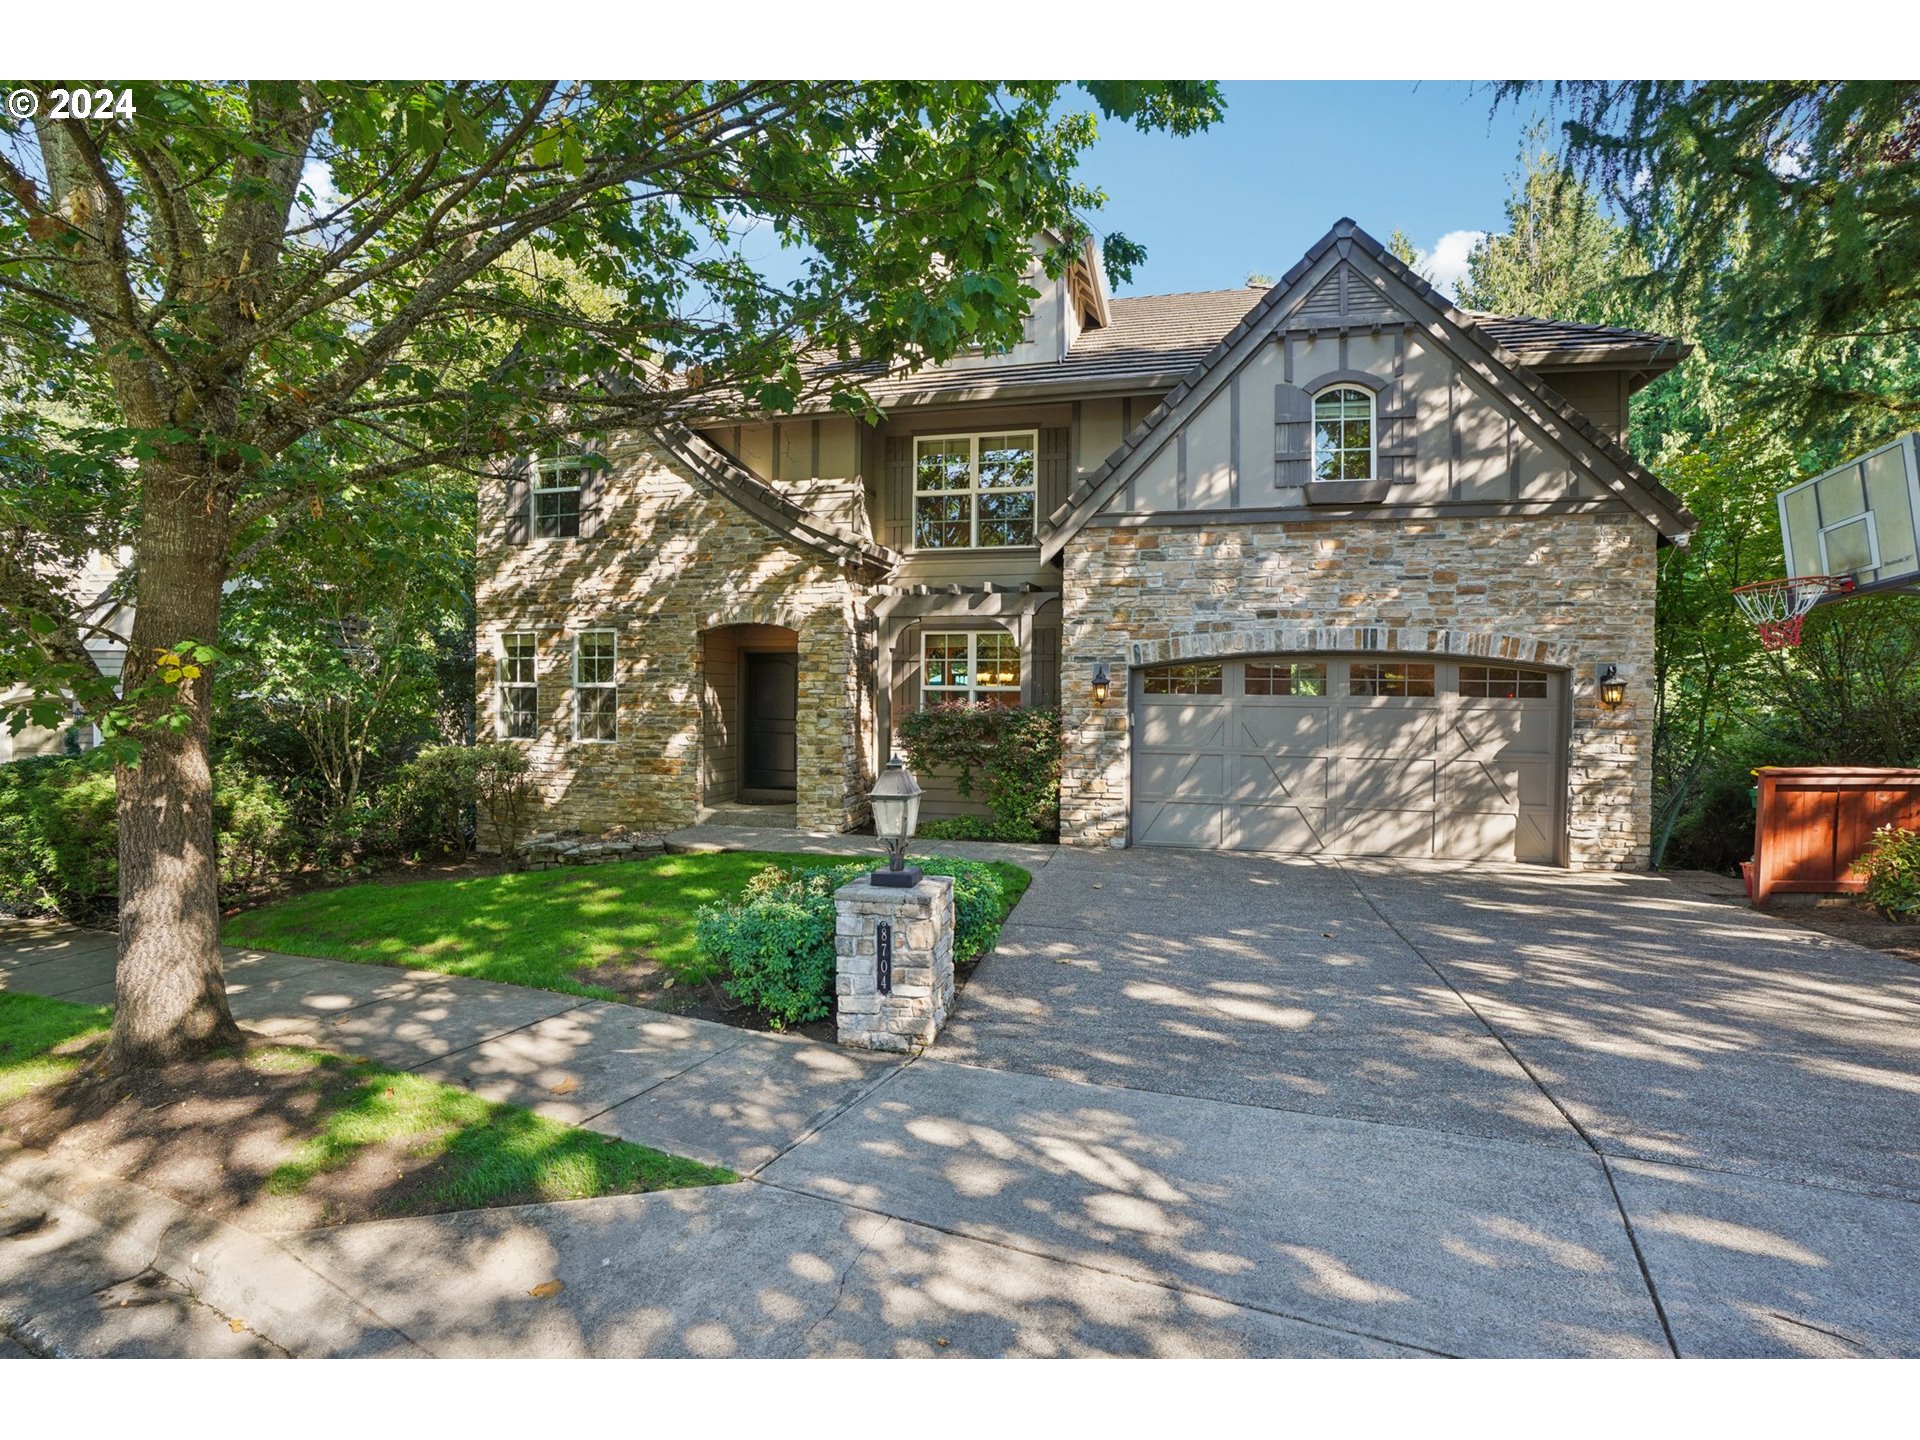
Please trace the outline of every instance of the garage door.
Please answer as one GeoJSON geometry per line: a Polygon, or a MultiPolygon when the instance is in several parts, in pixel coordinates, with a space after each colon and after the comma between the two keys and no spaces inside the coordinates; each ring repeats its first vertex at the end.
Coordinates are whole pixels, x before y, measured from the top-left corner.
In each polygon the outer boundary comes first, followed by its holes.
{"type": "Polygon", "coordinates": [[[1372,656],[1312,655],[1170,665],[1134,671],[1132,844],[1282,852],[1557,862],[1562,831],[1564,682],[1555,673],[1523,667],[1372,656]]]}

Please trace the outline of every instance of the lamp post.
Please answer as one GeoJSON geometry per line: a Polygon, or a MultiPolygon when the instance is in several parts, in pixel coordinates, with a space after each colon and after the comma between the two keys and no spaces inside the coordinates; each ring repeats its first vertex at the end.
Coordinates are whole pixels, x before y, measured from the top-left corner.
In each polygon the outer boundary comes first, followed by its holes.
{"type": "Polygon", "coordinates": [[[887,869],[872,872],[871,884],[882,887],[909,888],[919,884],[923,873],[917,868],[904,866],[904,854],[907,843],[915,833],[922,789],[897,756],[889,760],[869,796],[876,832],[887,846],[890,858],[887,869]]]}

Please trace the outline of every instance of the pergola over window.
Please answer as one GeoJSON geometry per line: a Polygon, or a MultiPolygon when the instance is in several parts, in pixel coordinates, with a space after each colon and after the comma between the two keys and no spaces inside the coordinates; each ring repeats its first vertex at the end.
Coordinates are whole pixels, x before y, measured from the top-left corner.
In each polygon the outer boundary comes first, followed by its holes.
{"type": "Polygon", "coordinates": [[[1019,647],[1014,637],[998,629],[924,634],[922,649],[922,706],[946,702],[986,703],[1006,708],[1018,707],[1021,697],[1021,675],[1019,647]]]}
{"type": "Polygon", "coordinates": [[[1374,478],[1375,399],[1371,392],[1359,387],[1342,385],[1323,390],[1314,397],[1314,477],[1317,481],[1370,480],[1374,478]]]}

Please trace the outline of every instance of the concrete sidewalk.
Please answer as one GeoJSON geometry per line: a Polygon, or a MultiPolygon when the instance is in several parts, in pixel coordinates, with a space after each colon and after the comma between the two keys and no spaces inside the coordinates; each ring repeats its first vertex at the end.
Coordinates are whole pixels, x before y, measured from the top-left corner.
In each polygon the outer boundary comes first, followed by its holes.
{"type": "MultiPolygon", "coordinates": [[[[751,1175],[899,1067],[899,1058],[872,1056],[794,1036],[765,1034],[633,1007],[460,977],[231,948],[225,954],[230,1007],[242,1026],[262,1038],[322,1046],[439,1079],[497,1101],[514,1103],[552,1118],[751,1175]]],[[[114,935],[14,920],[0,924],[0,988],[99,1005],[113,1002],[114,935]]]]}

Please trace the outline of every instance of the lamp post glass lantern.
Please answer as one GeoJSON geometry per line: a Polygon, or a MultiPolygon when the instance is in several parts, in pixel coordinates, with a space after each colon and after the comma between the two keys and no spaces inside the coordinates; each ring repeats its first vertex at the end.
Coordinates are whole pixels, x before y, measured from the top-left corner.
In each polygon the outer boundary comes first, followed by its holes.
{"type": "Polygon", "coordinates": [[[870,878],[875,886],[909,888],[921,882],[922,872],[917,868],[904,866],[905,847],[915,833],[922,790],[897,756],[889,760],[869,796],[876,832],[889,849],[888,869],[873,872],[870,878]]]}

